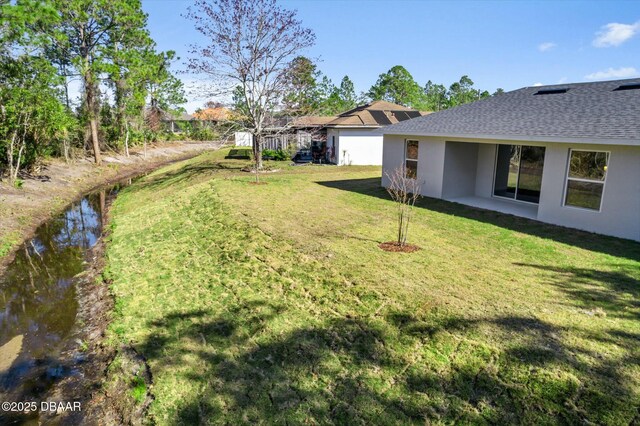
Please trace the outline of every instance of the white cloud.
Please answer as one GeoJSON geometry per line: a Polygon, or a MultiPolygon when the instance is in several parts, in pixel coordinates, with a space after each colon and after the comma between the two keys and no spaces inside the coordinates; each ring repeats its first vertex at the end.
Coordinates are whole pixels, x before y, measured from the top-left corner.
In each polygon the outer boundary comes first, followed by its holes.
{"type": "Polygon", "coordinates": [[[535,83],[534,82],[533,87],[535,87],[543,86],[543,83],[539,82],[535,83]]]}
{"type": "Polygon", "coordinates": [[[557,84],[562,84],[567,83],[568,79],[567,77],[563,77],[558,80],[557,84]]]}
{"type": "Polygon", "coordinates": [[[541,52],[545,52],[552,49],[557,46],[557,44],[552,42],[545,42],[538,45],[538,50],[541,52]]]}
{"type": "Polygon", "coordinates": [[[596,72],[586,75],[584,78],[588,80],[614,79],[621,78],[629,78],[637,76],[639,74],[637,70],[633,67],[622,67],[615,69],[610,67],[606,70],[596,72]]]}
{"type": "Polygon", "coordinates": [[[593,41],[593,46],[598,47],[605,47],[618,46],[631,38],[639,32],[640,32],[640,21],[632,24],[610,23],[603,26],[600,31],[596,33],[596,37],[593,41]]]}

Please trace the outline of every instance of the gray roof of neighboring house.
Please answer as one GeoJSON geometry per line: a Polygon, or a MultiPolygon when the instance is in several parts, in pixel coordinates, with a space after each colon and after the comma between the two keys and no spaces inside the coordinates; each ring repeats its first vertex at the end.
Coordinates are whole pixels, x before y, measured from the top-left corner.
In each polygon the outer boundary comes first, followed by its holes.
{"type": "Polygon", "coordinates": [[[453,108],[385,127],[380,131],[384,134],[456,137],[462,138],[596,143],[640,145],[640,77],[624,80],[544,86],[527,87],[453,108]],[[540,91],[566,89],[566,93],[541,94],[540,91]],[[634,90],[615,90],[625,86],[629,89],[634,86],[639,86],[634,90]]]}

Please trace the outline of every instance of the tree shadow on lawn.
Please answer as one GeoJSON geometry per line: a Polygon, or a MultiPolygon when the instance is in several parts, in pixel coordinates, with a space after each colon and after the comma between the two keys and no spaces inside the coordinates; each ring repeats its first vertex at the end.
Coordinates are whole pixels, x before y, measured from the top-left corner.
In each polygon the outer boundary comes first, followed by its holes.
{"type": "Polygon", "coordinates": [[[532,268],[547,272],[544,279],[567,295],[567,300],[572,301],[574,305],[591,315],[599,315],[603,310],[605,315],[612,315],[616,317],[640,321],[640,279],[633,277],[634,272],[639,276],[638,271],[626,265],[618,265],[618,271],[605,271],[585,268],[567,267],[555,267],[544,265],[521,263],[513,263],[517,266],[532,268]],[[602,309],[598,312],[594,309],[602,309]]]}
{"type": "MultiPolygon", "coordinates": [[[[511,424],[561,421],[568,423],[630,423],[640,407],[638,390],[626,376],[630,365],[639,365],[638,354],[630,350],[618,359],[598,357],[597,353],[568,345],[562,338],[563,333],[577,331],[562,329],[534,318],[512,316],[476,320],[459,318],[439,320],[418,317],[406,312],[391,312],[379,318],[331,318],[281,332],[270,329],[273,322],[285,320],[290,313],[280,307],[259,300],[238,305],[217,315],[200,310],[169,315],[150,324],[153,332],[147,340],[136,346],[148,359],[156,376],[178,374],[199,390],[196,396],[179,404],[172,423],[275,423],[374,424],[423,423],[430,420],[446,422],[511,424]],[[488,326],[504,346],[499,349],[485,344],[482,333],[488,326]]],[[[638,336],[616,332],[615,342],[624,342],[626,348],[633,348],[638,336]]]]}
{"type": "Polygon", "coordinates": [[[232,163],[228,162],[212,161],[212,162],[192,164],[187,164],[175,170],[155,175],[146,176],[135,184],[143,188],[149,188],[155,190],[159,190],[177,184],[190,181],[205,175],[210,175],[216,172],[225,171],[239,171],[243,167],[241,163],[232,163]]]}
{"type": "MultiPolygon", "coordinates": [[[[415,206],[441,213],[461,217],[493,225],[514,231],[578,247],[587,250],[606,254],[636,261],[640,261],[640,244],[629,240],[620,239],[553,225],[546,224],[542,222],[493,211],[481,209],[443,200],[427,197],[422,197],[415,206]]],[[[327,187],[361,194],[391,201],[387,192],[381,185],[381,178],[356,179],[327,181],[316,181],[317,184],[327,187]]]]}

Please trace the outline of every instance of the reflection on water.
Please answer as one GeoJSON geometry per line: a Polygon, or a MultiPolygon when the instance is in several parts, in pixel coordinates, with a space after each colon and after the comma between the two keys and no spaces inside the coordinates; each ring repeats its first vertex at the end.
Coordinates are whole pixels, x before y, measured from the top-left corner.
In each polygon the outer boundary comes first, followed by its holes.
{"type": "Polygon", "coordinates": [[[26,395],[36,398],[57,378],[73,372],[72,366],[62,366],[59,361],[59,355],[72,331],[78,309],[74,277],[84,271],[87,251],[95,245],[102,231],[106,197],[118,190],[114,189],[91,194],[74,203],[61,215],[40,226],[32,239],[28,240],[19,248],[13,261],[0,279],[0,357],[15,357],[14,361],[0,372],[0,395],[26,395]],[[21,336],[21,348],[11,344],[17,336],[21,336]]]}

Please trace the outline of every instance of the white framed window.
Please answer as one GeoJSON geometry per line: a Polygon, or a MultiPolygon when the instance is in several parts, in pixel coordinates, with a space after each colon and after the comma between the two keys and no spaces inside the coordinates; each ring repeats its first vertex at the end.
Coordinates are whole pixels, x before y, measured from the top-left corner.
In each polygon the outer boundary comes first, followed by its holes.
{"type": "Polygon", "coordinates": [[[419,147],[419,142],[416,140],[411,140],[407,139],[405,142],[405,159],[404,163],[405,171],[405,177],[413,179],[417,178],[418,155],[419,147]]]}
{"type": "Polygon", "coordinates": [[[564,203],[565,206],[575,207],[592,210],[600,212],[606,179],[610,153],[606,151],[583,150],[571,149],[569,153],[566,181],[564,203]]]}

